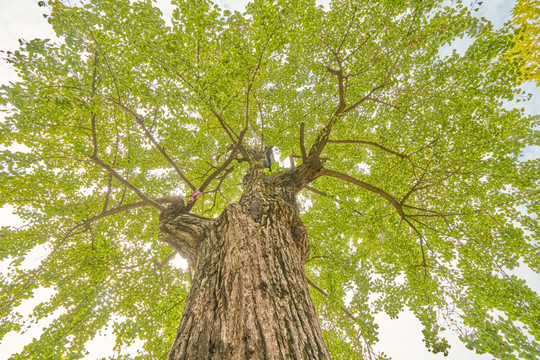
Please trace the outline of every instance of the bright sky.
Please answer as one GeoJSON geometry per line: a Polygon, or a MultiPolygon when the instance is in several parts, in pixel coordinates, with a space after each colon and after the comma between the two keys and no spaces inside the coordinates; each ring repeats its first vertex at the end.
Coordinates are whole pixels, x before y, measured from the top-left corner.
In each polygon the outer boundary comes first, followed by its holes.
{"type": "MultiPolygon", "coordinates": [[[[391,320],[385,316],[378,316],[379,324],[380,342],[377,348],[395,360],[435,360],[439,359],[482,360],[492,359],[487,355],[479,355],[466,349],[457,337],[449,334],[449,341],[452,346],[449,357],[445,357],[427,352],[421,339],[421,325],[410,312],[405,312],[396,320],[391,320]]],[[[0,50],[12,50],[18,47],[18,39],[54,38],[54,33],[42,15],[42,9],[37,6],[37,0],[0,0],[0,50]]],[[[12,354],[17,352],[34,337],[38,337],[43,326],[47,325],[51,320],[45,320],[33,325],[25,334],[8,334],[0,343],[0,360],[6,359],[12,354]]],[[[515,0],[488,0],[480,8],[479,15],[488,18],[498,27],[508,19],[515,0]]],[[[96,359],[113,354],[112,350],[114,340],[112,336],[101,335],[86,345],[90,353],[85,359],[96,359]]],[[[524,106],[529,114],[540,114],[540,89],[529,83],[524,89],[534,94],[532,101],[524,106]]],[[[540,277],[530,271],[523,269],[516,274],[527,280],[528,285],[540,293],[540,277]]],[[[16,216],[12,215],[9,207],[5,207],[0,210],[0,225],[17,225],[21,222],[16,216]]],[[[16,75],[6,63],[0,61],[0,84],[17,80],[16,75]]],[[[248,0],[218,0],[217,3],[223,8],[242,11],[248,0]]],[[[32,307],[47,299],[52,291],[44,290],[35,293],[35,299],[26,301],[23,306],[31,311],[32,307]]],[[[540,158],[540,147],[527,149],[522,156],[529,158],[540,158]]],[[[171,7],[167,0],[156,0],[166,16],[169,16],[171,7]]],[[[43,256],[43,252],[37,249],[28,256],[30,261],[39,261],[43,256]]],[[[468,45],[466,40],[454,44],[458,51],[463,49],[468,45]]],[[[327,4],[326,0],[317,0],[321,4],[327,4]]],[[[0,272],[3,266],[0,262],[0,272]]]]}

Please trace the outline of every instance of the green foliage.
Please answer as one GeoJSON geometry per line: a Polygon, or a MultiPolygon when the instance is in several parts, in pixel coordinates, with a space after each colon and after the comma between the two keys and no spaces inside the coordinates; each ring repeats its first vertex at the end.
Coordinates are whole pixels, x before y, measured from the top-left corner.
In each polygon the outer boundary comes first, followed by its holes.
{"type": "Polygon", "coordinates": [[[518,64],[520,74],[520,81],[533,81],[540,86],[540,0],[517,0],[513,12],[513,22],[517,27],[511,47],[507,55],[518,64]]]}
{"type": "MultiPolygon", "coordinates": [[[[232,140],[248,124],[244,142],[252,147],[275,143],[283,157],[302,155],[299,123],[304,123],[306,148],[312,145],[340,102],[340,86],[332,72],[339,70],[345,75],[343,99],[348,105],[366,100],[338,118],[324,152],[324,165],[377,187],[403,204],[404,216],[380,193],[334,178],[322,177],[301,192],[302,217],[310,234],[311,257],[306,266],[307,276],[328,295],[312,291],[330,353],[336,359],[376,358],[371,349],[377,340],[376,313],[384,312],[393,317],[409,307],[422,323],[425,344],[432,352],[448,352],[443,327],[457,328],[469,348],[504,359],[540,357],[539,296],[510,272],[522,264],[540,273],[538,248],[539,160],[518,161],[525,146],[539,145],[538,117],[525,116],[522,109],[503,109],[503,102],[521,99],[524,95],[516,86],[520,72],[503,54],[514,41],[511,25],[496,31],[486,19],[476,19],[459,1],[449,8],[439,1],[333,1],[328,12],[309,0],[257,0],[243,13],[223,11],[208,1],[178,0],[169,24],[151,1],[91,0],[78,7],[52,0],[39,3],[51,10],[47,19],[60,39],[22,41],[20,49],[6,53],[6,59],[17,71],[22,81],[1,86],[5,119],[0,125],[0,202],[13,205],[26,224],[21,229],[1,228],[0,259],[10,264],[8,273],[0,278],[0,336],[25,327],[17,306],[40,286],[57,290],[51,301],[35,307],[32,322],[61,310],[61,315],[15,358],[81,358],[85,343],[107,326],[117,335],[117,351],[138,338],[145,343],[139,358],[161,358],[169,349],[189,287],[188,274],[165,261],[172,251],[158,240],[157,211],[141,202],[135,188],[152,200],[171,195],[189,196],[194,189],[170,166],[172,160],[196,188],[233,152],[232,140]],[[474,41],[463,55],[440,56],[441,48],[464,36],[474,41]],[[30,271],[21,264],[35,246],[45,246],[50,255],[30,271]],[[117,176],[95,162],[95,156],[115,170],[117,176]]],[[[234,162],[209,184],[193,210],[200,215],[215,216],[240,196],[245,163],[234,162]]],[[[271,174],[285,170],[274,166],[271,174]]]]}

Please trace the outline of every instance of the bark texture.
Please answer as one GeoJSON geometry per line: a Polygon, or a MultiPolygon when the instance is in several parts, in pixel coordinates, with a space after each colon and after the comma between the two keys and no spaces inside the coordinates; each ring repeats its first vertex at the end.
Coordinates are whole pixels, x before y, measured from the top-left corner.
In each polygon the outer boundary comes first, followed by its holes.
{"type": "Polygon", "coordinates": [[[278,184],[274,178],[265,175],[261,167],[253,167],[245,178],[244,185],[245,191],[240,201],[227,207],[217,219],[206,219],[181,212],[182,205],[176,205],[177,209],[164,211],[160,227],[166,235],[164,239],[185,255],[195,268],[195,274],[177,335],[169,354],[169,360],[195,359],[331,359],[324,343],[304,272],[304,265],[309,253],[309,245],[305,229],[298,215],[294,200],[295,190],[278,184]]]}

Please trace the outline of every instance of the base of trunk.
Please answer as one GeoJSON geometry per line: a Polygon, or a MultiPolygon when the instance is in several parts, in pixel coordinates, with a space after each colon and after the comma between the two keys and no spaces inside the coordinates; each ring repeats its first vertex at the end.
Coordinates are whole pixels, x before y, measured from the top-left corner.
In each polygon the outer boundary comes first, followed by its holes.
{"type": "Polygon", "coordinates": [[[196,272],[177,335],[169,355],[169,360],[192,359],[331,359],[322,337],[319,324],[309,292],[304,272],[304,265],[308,251],[307,235],[293,205],[282,200],[259,197],[228,206],[216,221],[206,222],[197,230],[201,233],[201,241],[197,249],[196,272]]]}

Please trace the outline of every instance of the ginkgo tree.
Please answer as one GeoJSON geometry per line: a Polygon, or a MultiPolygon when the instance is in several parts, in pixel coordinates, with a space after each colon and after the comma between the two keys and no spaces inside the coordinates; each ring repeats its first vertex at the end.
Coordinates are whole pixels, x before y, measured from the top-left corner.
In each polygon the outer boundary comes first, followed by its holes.
{"type": "Polygon", "coordinates": [[[1,336],[26,327],[17,307],[41,286],[56,290],[51,300],[34,308],[32,322],[57,313],[54,322],[12,359],[73,359],[85,356],[85,344],[107,326],[116,336],[117,353],[137,339],[144,343],[139,359],[386,359],[372,349],[378,337],[375,315],[382,312],[394,317],[409,308],[422,323],[425,345],[434,353],[450,351],[442,330],[455,330],[468,348],[503,359],[534,359],[540,357],[540,297],[511,271],[521,266],[540,272],[538,247],[539,161],[518,159],[525,146],[538,145],[538,117],[526,116],[521,108],[507,109],[502,104],[528,97],[517,86],[520,70],[504,55],[512,45],[515,31],[510,23],[498,30],[458,1],[334,0],[326,10],[311,0],[254,0],[243,13],[222,10],[208,0],[177,0],[169,23],[151,1],[89,0],[75,5],[56,0],[39,1],[60,40],[21,41],[20,49],[4,54],[21,79],[0,88],[5,118],[1,124],[1,202],[13,206],[26,225],[1,228],[0,257],[11,265],[1,280],[1,336]],[[49,252],[37,268],[26,270],[20,266],[28,253],[39,245],[49,252]],[[468,36],[473,44],[462,54],[447,51],[454,40],[468,36]],[[178,254],[188,261],[188,269],[172,266],[170,260],[178,254]]]}

